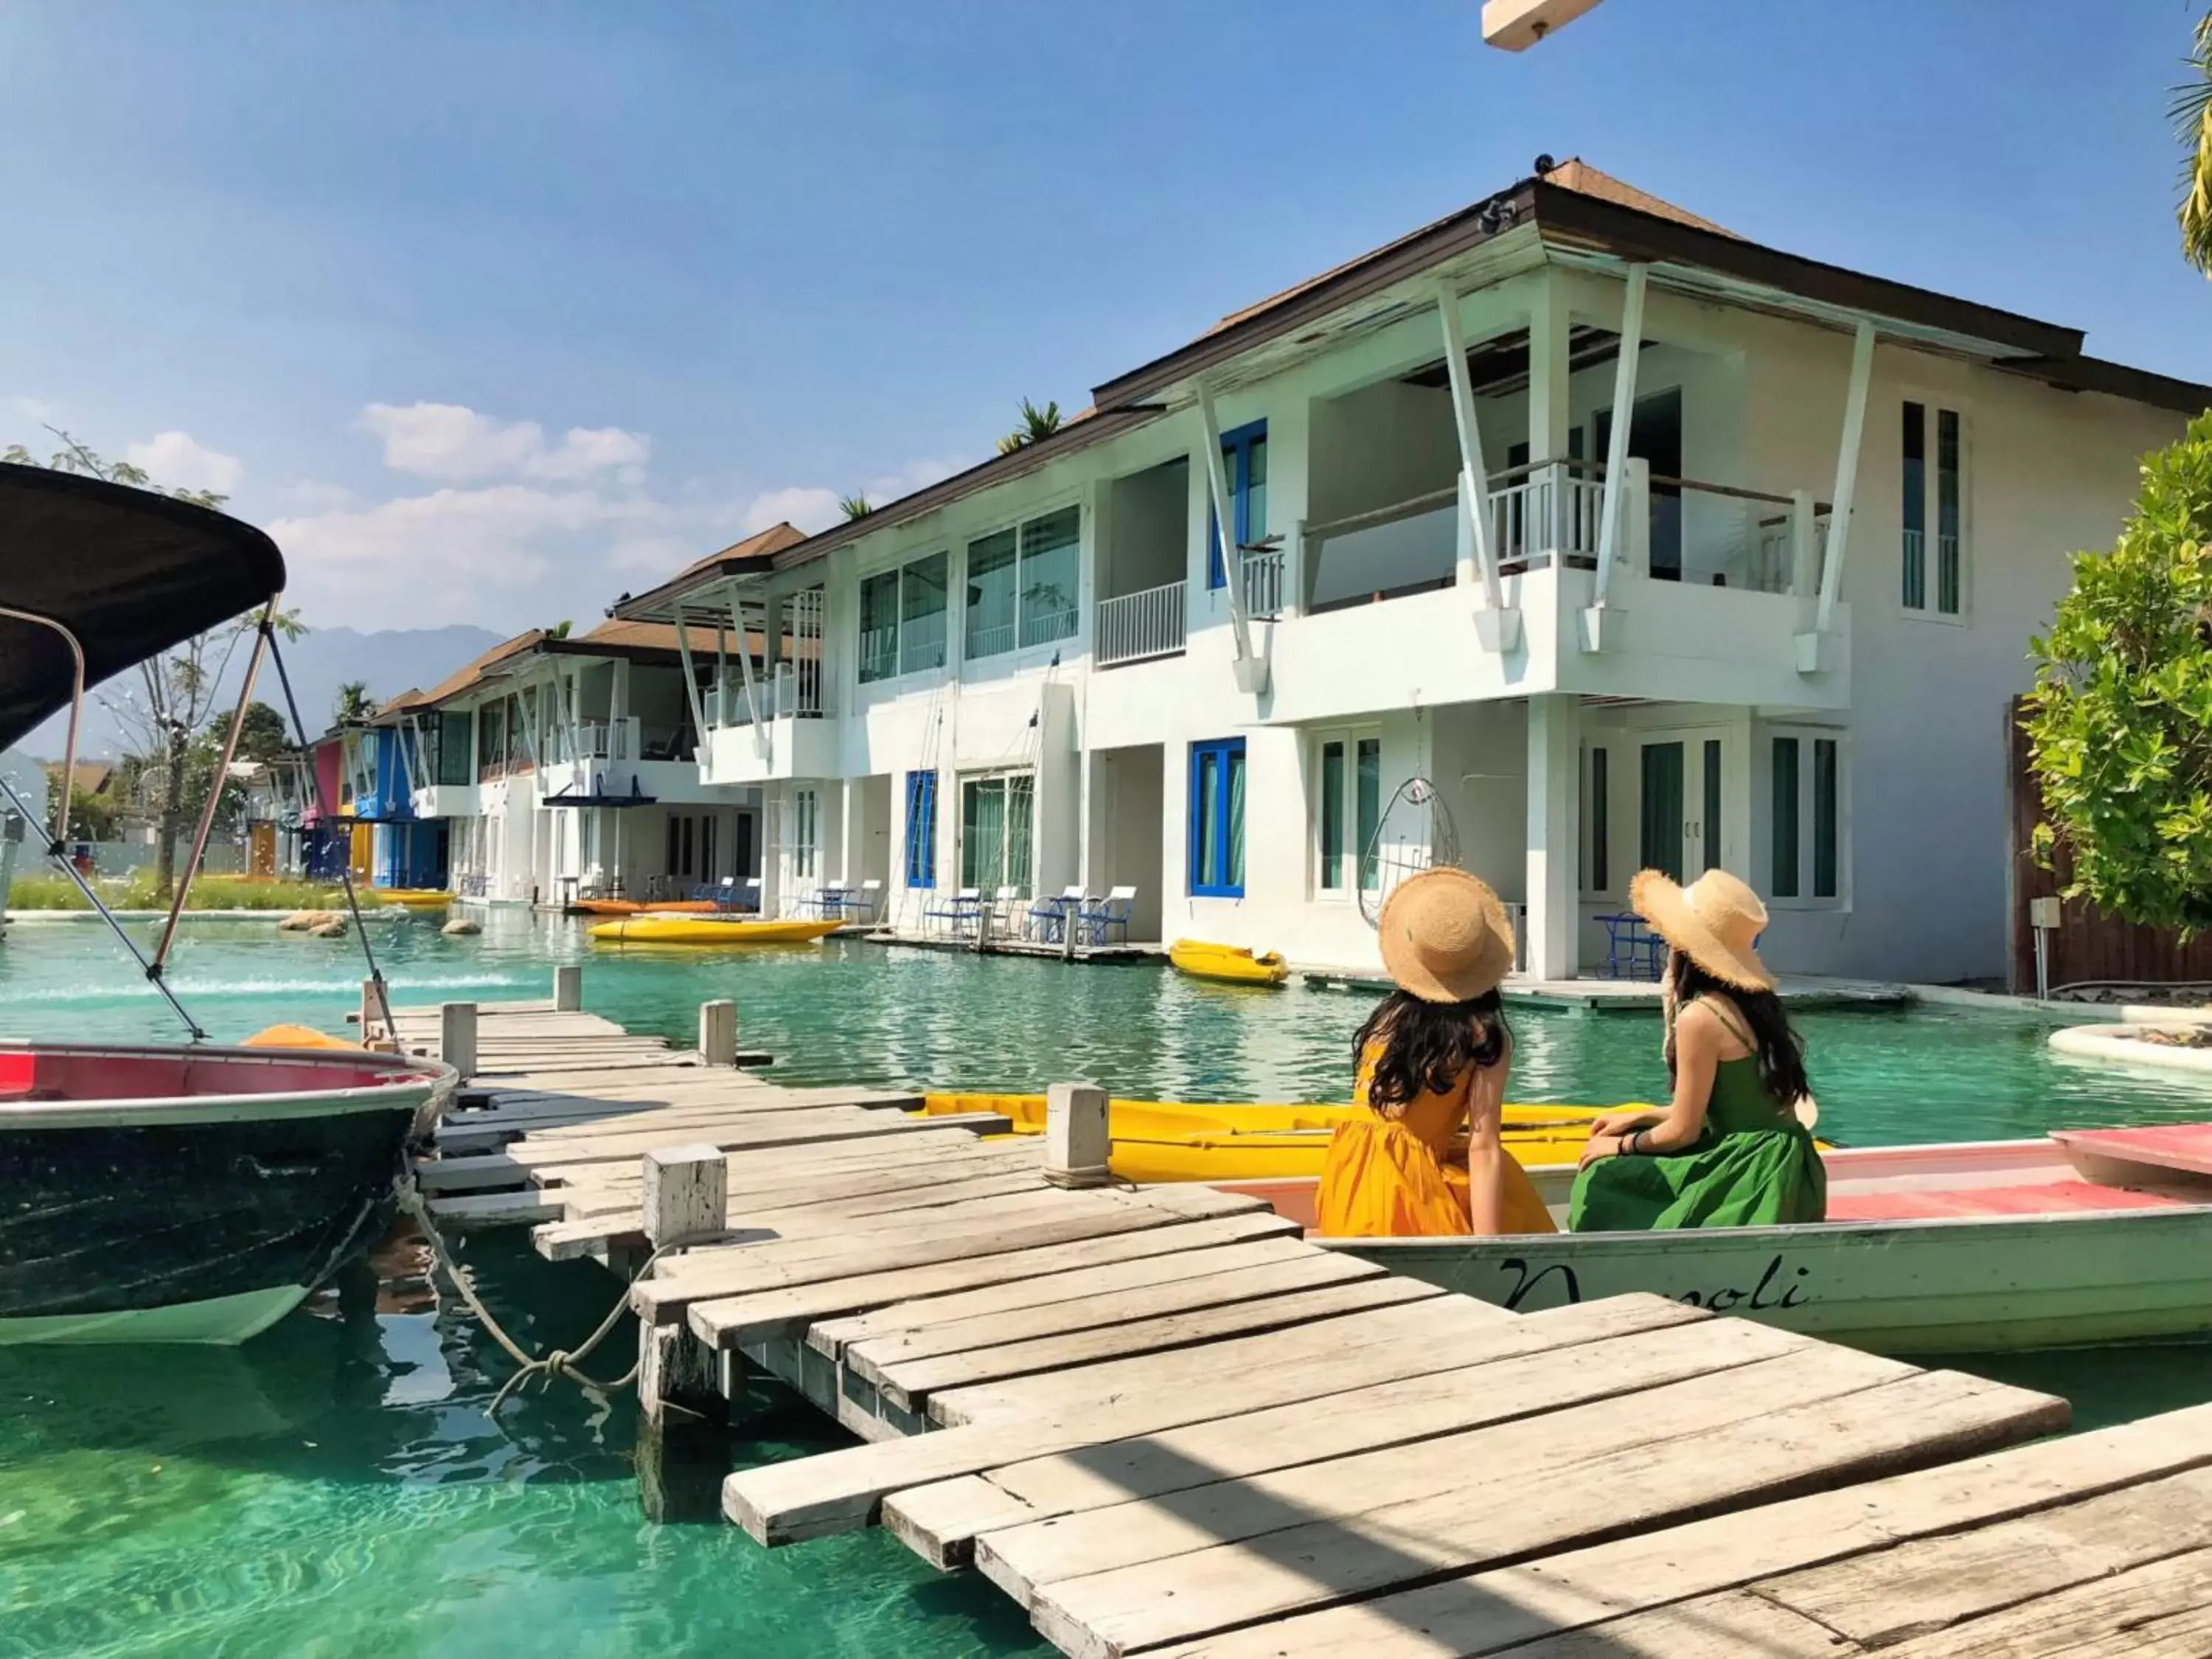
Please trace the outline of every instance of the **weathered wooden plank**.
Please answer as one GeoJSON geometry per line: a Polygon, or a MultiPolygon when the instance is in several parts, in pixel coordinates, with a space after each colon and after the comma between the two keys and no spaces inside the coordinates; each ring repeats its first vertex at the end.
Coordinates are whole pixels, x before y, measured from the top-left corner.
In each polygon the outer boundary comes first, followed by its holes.
{"type": "Polygon", "coordinates": [[[1607,1335],[1676,1320],[1680,1310],[1656,1296],[1629,1296],[1524,1316],[1466,1317],[1464,1299],[1446,1297],[1213,1345],[1217,1371],[1199,1382],[1112,1391],[1113,1364],[1092,1368],[1090,1376],[1110,1376],[1105,1396],[1078,1399],[1066,1413],[1042,1413],[736,1473],[724,1484],[724,1512],[763,1543],[778,1544],[865,1526],[887,1493],[1074,1449],[1304,1401],[1316,1401],[1359,1387],[1601,1340],[1607,1335]]]}
{"type": "MultiPolygon", "coordinates": [[[[872,1383],[892,1367],[1092,1329],[1269,1296],[1284,1290],[1310,1290],[1368,1276],[1346,1271],[1337,1253],[1295,1243],[1264,1245],[1261,1261],[1234,1261],[1207,1274],[1170,1274],[1155,1262],[1155,1281],[1124,1290],[1094,1290],[1086,1297],[1065,1297],[973,1311],[965,1318],[939,1318],[845,1343],[845,1363],[872,1383]]],[[[816,1342],[819,1352],[837,1350],[816,1342]]]]}
{"type": "Polygon", "coordinates": [[[632,1304],[641,1317],[657,1323],[681,1316],[690,1302],[963,1257],[986,1257],[1033,1247],[1177,1224],[1185,1217],[1229,1214],[1265,1207],[1255,1200],[1202,1189],[1212,1201],[1209,1206],[1168,1207],[1114,1192],[1055,1193],[1053,1209],[997,1224],[950,1222],[927,1227],[917,1222],[890,1234],[862,1237],[842,1243],[806,1239],[695,1253],[682,1259],[667,1276],[641,1280],[632,1289],[632,1304]]]}
{"type": "Polygon", "coordinates": [[[965,1563],[978,1534],[1401,1444],[1569,1407],[1589,1401],[1621,1401],[1640,1392],[1808,1348],[1810,1340],[1742,1321],[1717,1321],[1685,1306],[1677,1322],[1559,1349],[1346,1391],[1319,1413],[1305,1402],[1207,1422],[990,1470],[988,1474],[901,1492],[884,1502],[884,1523],[933,1565],[945,1568],[965,1563]]]}
{"type": "Polygon", "coordinates": [[[1399,1659],[1400,1656],[1527,1654],[1533,1638],[1619,1620],[1657,1603],[1698,1597],[1913,1539],[1961,1531],[2212,1464],[2212,1404],[2125,1425],[1632,1536],[1160,1650],[1157,1659],[1399,1659]]]}
{"type": "MultiPolygon", "coordinates": [[[[932,1400],[932,1419],[949,1426],[996,1420],[1035,1412],[1059,1413],[1089,1407],[1139,1390],[1173,1390],[1201,1385],[1217,1374],[1208,1358],[1176,1352],[1109,1362],[1077,1372],[1049,1374],[944,1391],[932,1400]]],[[[1422,1318],[1427,1337],[1434,1340],[1510,1322],[1519,1317],[1463,1297],[1453,1297],[1420,1304],[1422,1318]]],[[[1337,1365],[1345,1358],[1329,1337],[1291,1333],[1259,1340],[1269,1344],[1269,1364],[1321,1359],[1337,1365]]],[[[1348,1389],[1375,1379],[1354,1375],[1341,1386],[1348,1389]]],[[[1448,1368],[1444,1365],[1424,1364],[1421,1371],[1448,1368]]]]}
{"type": "MultiPolygon", "coordinates": [[[[758,1158],[741,1152],[732,1153],[732,1194],[763,1200],[782,1200],[785,1194],[798,1191],[809,1201],[866,1197],[908,1186],[941,1185],[994,1174],[1036,1174],[1037,1165],[1032,1150],[1008,1143],[971,1139],[971,1151],[945,1146],[925,1157],[903,1157],[904,1140],[893,1144],[902,1151],[874,1158],[798,1163],[758,1158]]],[[[600,1167],[589,1183],[592,1194],[581,1213],[618,1211],[635,1205],[639,1184],[634,1172],[617,1164],[600,1167]]]]}
{"type": "MultiPolygon", "coordinates": [[[[2212,1470],[2199,1469],[1951,1536],[1920,1540],[1757,1584],[1757,1593],[1862,1643],[1883,1646],[2182,1553],[2212,1550],[2212,1470]]],[[[2212,1579],[2206,1580],[2205,1600],[2212,1603],[2212,1579]]]]}
{"type": "Polygon", "coordinates": [[[532,1189],[467,1194],[428,1199],[427,1206],[434,1220],[459,1225],[489,1226],[540,1223],[562,1213],[562,1205],[551,1193],[532,1189]]]}
{"type": "Polygon", "coordinates": [[[1233,1336],[1291,1327],[1350,1312],[1427,1299],[1435,1287],[1386,1273],[1346,1275],[1332,1269],[1325,1257],[1311,1265],[1255,1271],[1276,1275],[1285,1286],[1268,1294],[1216,1305],[882,1366],[869,1378],[894,1406],[915,1411],[938,1389],[1074,1367],[1134,1354],[1181,1350],[1233,1336]],[[1310,1281],[1308,1289],[1288,1289],[1300,1273],[1310,1281]]]}
{"type": "MultiPolygon", "coordinates": [[[[902,1302],[866,1313],[816,1323],[805,1334],[808,1345],[830,1358],[840,1358],[848,1347],[876,1340],[901,1341],[900,1353],[910,1357],[945,1349],[927,1340],[946,1326],[963,1326],[980,1317],[1007,1316],[1158,1286],[1194,1285],[1203,1279],[1322,1255],[1301,1237],[1284,1235],[1181,1257],[1154,1257],[1095,1267],[902,1302]]],[[[955,1346],[968,1346],[963,1331],[955,1346]]]]}
{"type": "MultiPolygon", "coordinates": [[[[732,1194],[727,1202],[726,1225],[732,1229],[759,1229],[786,1237],[840,1230],[849,1221],[893,1214],[900,1215],[988,1198],[1018,1195],[1040,1191],[1041,1181],[1034,1169],[988,1170],[965,1181],[909,1184],[902,1189],[770,1211],[759,1210],[759,1194],[732,1194]]],[[[532,1239],[539,1254],[553,1261],[592,1253],[610,1241],[629,1242],[642,1236],[642,1214],[631,1188],[621,1201],[580,1207],[572,1204],[561,1212],[568,1218],[538,1231],[532,1239]]]]}
{"type": "Polygon", "coordinates": [[[1632,1449],[1579,1464],[1538,1488],[1508,1497],[1483,1485],[1389,1507],[1356,1518],[1291,1522],[1267,1537],[1263,1548],[1234,1544],[1064,1581],[1039,1590],[1032,1611],[1037,1629],[1071,1654],[1100,1659],[1376,1592],[1410,1580],[1468,1571],[1486,1560],[1544,1551],[1629,1528],[1647,1528],[1668,1518],[1750,1504],[1960,1454],[2063,1426],[2065,1402],[1953,1373],[1932,1371],[1733,1426],[1632,1449]]]}
{"type": "Polygon", "coordinates": [[[2033,1659],[2063,1654],[2067,1659],[2203,1659],[2212,1651],[2212,1551],[2197,1550],[2045,1595],[1954,1628],[1911,1639],[1882,1651],[1900,1659],[2033,1659]]]}
{"type": "Polygon", "coordinates": [[[1061,1581],[1152,1565],[1158,1583],[1194,1557],[1291,1528],[1332,1527],[1359,1532],[1358,1518],[1449,1494],[1480,1495],[1507,1514],[1523,1505],[1528,1493],[1573,1480],[1591,1464],[1666,1442],[1705,1441],[1713,1431],[1754,1433],[1776,1413],[1843,1399],[1911,1377],[1910,1366],[1838,1347],[1808,1344],[1749,1365],[1688,1378],[1640,1395],[1632,1413],[1609,1400],[1224,1480],[1197,1464],[1186,1490],[984,1534],[975,1541],[976,1565],[1023,1606],[1061,1581]]]}
{"type": "Polygon", "coordinates": [[[1066,1275],[1070,1270],[1158,1258],[1181,1261],[1208,1256],[1218,1248],[1249,1240],[1275,1239],[1302,1243],[1298,1224],[1261,1210],[1209,1220],[1186,1221],[1168,1228],[1028,1249],[981,1258],[957,1259],[694,1304],[689,1318],[701,1338],[725,1347],[799,1336],[809,1320],[848,1315],[947,1292],[1017,1286],[1035,1277],[1066,1275]]]}

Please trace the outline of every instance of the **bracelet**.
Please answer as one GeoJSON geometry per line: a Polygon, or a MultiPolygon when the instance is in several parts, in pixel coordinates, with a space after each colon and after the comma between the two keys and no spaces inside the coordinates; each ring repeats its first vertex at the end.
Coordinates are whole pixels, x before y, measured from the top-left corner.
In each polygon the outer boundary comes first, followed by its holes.
{"type": "Polygon", "coordinates": [[[1624,1151],[1631,1155],[1644,1156],[1643,1139],[1644,1131],[1639,1129],[1632,1132],[1623,1141],[1624,1151]]]}

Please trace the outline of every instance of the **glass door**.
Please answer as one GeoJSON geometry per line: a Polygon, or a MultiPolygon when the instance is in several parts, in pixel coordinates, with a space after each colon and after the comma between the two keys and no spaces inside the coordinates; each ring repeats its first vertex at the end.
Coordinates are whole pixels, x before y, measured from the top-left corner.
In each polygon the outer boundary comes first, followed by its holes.
{"type": "Polygon", "coordinates": [[[1660,870],[1679,882],[1686,882],[1723,863],[1724,770],[1723,738],[1716,735],[1672,733],[1643,741],[1640,749],[1639,867],[1660,870]]]}

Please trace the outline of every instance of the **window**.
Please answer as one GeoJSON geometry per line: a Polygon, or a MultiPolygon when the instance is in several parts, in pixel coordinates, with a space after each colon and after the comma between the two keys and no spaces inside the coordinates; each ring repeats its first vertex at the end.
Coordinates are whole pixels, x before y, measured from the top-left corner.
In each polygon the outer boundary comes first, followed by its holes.
{"type": "Polygon", "coordinates": [[[906,779],[906,836],[905,884],[910,889],[928,890],[935,886],[936,855],[936,810],[937,774],[933,771],[910,771],[906,779]]]}
{"type": "Polygon", "coordinates": [[[795,878],[811,878],[817,873],[818,859],[819,793],[813,788],[795,789],[791,799],[792,845],[792,868],[795,878]]]}
{"type": "Polygon", "coordinates": [[[702,880],[711,884],[719,874],[716,860],[717,820],[713,814],[702,816],[700,833],[700,857],[697,872],[702,880]]]}
{"type": "MultiPolygon", "coordinates": [[[[1235,544],[1241,547],[1261,541],[1267,536],[1267,428],[1264,419],[1224,434],[1221,441],[1225,486],[1231,497],[1235,544]]],[[[1226,585],[1218,515],[1211,517],[1208,588],[1219,589],[1226,585]]]]}
{"type": "Polygon", "coordinates": [[[1356,866],[1360,887],[1372,891],[1379,882],[1379,864],[1376,843],[1381,809],[1381,741],[1379,736],[1349,734],[1325,736],[1320,745],[1316,829],[1320,851],[1319,879],[1322,891],[1345,892],[1356,866]]]}
{"type": "Polygon", "coordinates": [[[1192,744],[1188,811],[1189,890],[1195,896],[1243,897],[1244,884],[1244,851],[1245,739],[1237,738],[1192,744]]]}
{"type": "Polygon", "coordinates": [[[1000,888],[1012,887],[1020,897],[1030,896],[1031,824],[1034,779],[1026,773],[974,776],[962,779],[961,887],[978,889],[987,898],[994,897],[1000,888]]]}
{"type": "Polygon", "coordinates": [[[1022,526],[1020,535],[1020,643],[1024,648],[1070,637],[1076,632],[1078,618],[1079,509],[1073,506],[1022,526]]]}
{"type": "Polygon", "coordinates": [[[863,579],[860,586],[859,623],[859,678],[862,684],[945,666],[948,555],[941,552],[863,579]]]}
{"type": "Polygon", "coordinates": [[[1935,410],[1935,467],[1931,479],[1929,465],[1929,408],[1922,403],[1909,401],[1902,404],[1901,603],[1907,611],[1949,617],[1962,615],[1963,520],[1962,510],[1963,416],[1955,410],[1935,410]],[[1933,607],[1929,604],[1931,563],[1933,568],[1933,607]],[[1931,517],[1935,526],[1932,547],[1928,532],[1931,517]]]}
{"type": "Polygon", "coordinates": [[[1018,532],[1010,528],[968,544],[964,656],[970,660],[1010,652],[1016,643],[1018,532]]]}
{"type": "Polygon", "coordinates": [[[1840,737],[1808,732],[1773,736],[1771,749],[1771,896],[1777,900],[1827,904],[1843,898],[1843,810],[1841,794],[1840,737]]]}
{"type": "Polygon", "coordinates": [[[1610,806],[1609,749],[1603,747],[1589,748],[1583,775],[1581,870],[1580,884],[1583,892],[1596,895],[1610,891],[1610,806]]]}
{"type": "Polygon", "coordinates": [[[860,591],[859,680],[866,684],[891,678],[898,672],[899,649],[898,616],[900,572],[895,569],[864,578],[860,591]]]}
{"type": "Polygon", "coordinates": [[[965,606],[965,657],[974,660],[1072,637],[1079,621],[1080,508],[1071,506],[969,544],[965,606]]]}
{"type": "Polygon", "coordinates": [[[900,672],[909,673],[944,668],[945,661],[947,595],[949,554],[940,552],[907,565],[900,574],[900,672]]]}

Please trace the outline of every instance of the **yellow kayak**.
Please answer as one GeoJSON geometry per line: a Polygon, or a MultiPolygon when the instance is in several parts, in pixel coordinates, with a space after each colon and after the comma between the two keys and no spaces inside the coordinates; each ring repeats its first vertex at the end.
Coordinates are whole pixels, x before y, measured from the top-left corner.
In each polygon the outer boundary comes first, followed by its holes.
{"type": "MultiPolygon", "coordinates": [[[[1366,1115],[1368,1108],[1346,1104],[1213,1104],[1116,1100],[1109,1102],[1110,1168],[1125,1179],[1139,1182],[1206,1182],[1316,1177],[1336,1124],[1366,1115]]],[[[1504,1145],[1524,1168],[1575,1163],[1588,1136],[1590,1121],[1601,1112],[1647,1107],[1509,1104],[1504,1108],[1504,1145]]],[[[1012,1119],[1016,1135],[1042,1134],[1046,1121],[1044,1095],[963,1093],[927,1095],[923,1110],[933,1116],[994,1111],[1012,1119]]]]}
{"type": "Polygon", "coordinates": [[[599,942],[740,945],[810,942],[835,933],[844,924],[839,920],[729,920],[691,915],[642,913],[596,924],[589,929],[591,938],[599,942]]]}
{"type": "Polygon", "coordinates": [[[1242,984],[1279,985],[1288,978],[1289,969],[1279,952],[1255,953],[1250,949],[1183,939],[1169,947],[1169,961],[1177,970],[1194,977],[1242,984]]]}
{"type": "Polygon", "coordinates": [[[371,888],[368,896],[377,904],[405,906],[410,908],[444,908],[453,903],[454,896],[450,892],[435,890],[395,889],[371,888]]]}

